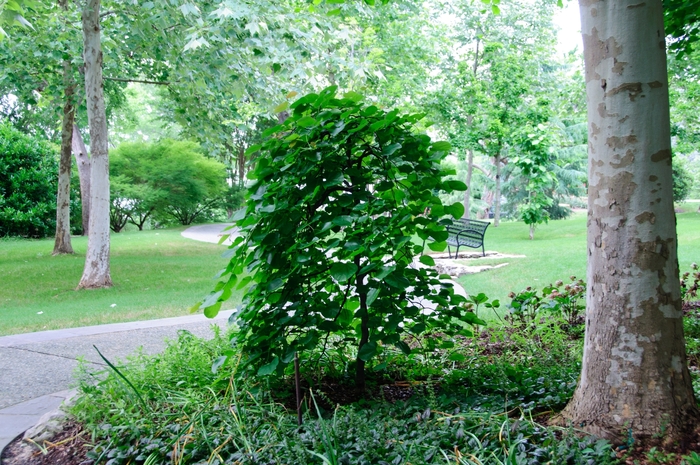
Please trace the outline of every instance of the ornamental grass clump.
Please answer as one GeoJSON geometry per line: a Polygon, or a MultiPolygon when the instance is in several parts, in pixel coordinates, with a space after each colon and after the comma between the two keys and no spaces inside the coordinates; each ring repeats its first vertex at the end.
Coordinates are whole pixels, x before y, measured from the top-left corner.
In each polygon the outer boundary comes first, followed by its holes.
{"type": "Polygon", "coordinates": [[[263,133],[265,143],[249,147],[248,154],[258,153],[245,206],[234,218],[241,234],[234,240],[229,252],[231,259],[213,293],[201,305],[207,316],[214,316],[233,291],[248,286],[236,320],[241,330],[233,337],[245,355],[244,362],[261,376],[281,372],[300,353],[318,348],[316,355],[332,348],[354,347],[356,386],[364,389],[366,363],[382,351],[382,345],[394,345],[406,353],[413,351],[404,340],[405,334],[419,335],[431,330],[449,334],[470,335],[469,325],[478,322],[476,315],[459,309],[464,300],[430,265],[435,265],[430,255],[422,255],[427,240],[432,250],[445,250],[447,235],[444,226],[465,213],[462,204],[443,205],[437,193],[467,189],[463,182],[445,179],[448,174],[439,163],[451,149],[448,142],[432,142],[427,135],[417,133],[414,127],[423,115],[400,116],[397,110],[387,112],[375,106],[363,104],[359,93],[336,96],[336,87],[301,97],[289,106],[291,115],[285,122],[263,133]],[[413,258],[417,258],[428,267],[416,266],[413,258]],[[415,244],[413,236],[419,237],[424,244],[415,244]]]}

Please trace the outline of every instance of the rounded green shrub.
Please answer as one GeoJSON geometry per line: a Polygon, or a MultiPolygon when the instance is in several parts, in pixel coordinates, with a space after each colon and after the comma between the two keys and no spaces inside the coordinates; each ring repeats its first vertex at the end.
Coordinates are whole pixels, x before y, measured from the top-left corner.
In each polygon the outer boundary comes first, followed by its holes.
{"type": "Polygon", "coordinates": [[[0,124],[0,236],[16,236],[38,238],[49,236],[55,232],[57,179],[58,168],[57,155],[50,145],[18,131],[8,124],[0,124]]]}

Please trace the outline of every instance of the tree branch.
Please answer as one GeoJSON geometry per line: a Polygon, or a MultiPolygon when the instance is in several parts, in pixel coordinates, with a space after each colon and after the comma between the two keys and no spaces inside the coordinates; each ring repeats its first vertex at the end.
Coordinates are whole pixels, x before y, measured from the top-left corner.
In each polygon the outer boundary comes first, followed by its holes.
{"type": "Polygon", "coordinates": [[[105,77],[102,79],[107,80],[121,82],[130,82],[147,84],[160,85],[169,85],[172,83],[165,81],[152,81],[148,80],[130,79],[110,77],[105,77]]]}

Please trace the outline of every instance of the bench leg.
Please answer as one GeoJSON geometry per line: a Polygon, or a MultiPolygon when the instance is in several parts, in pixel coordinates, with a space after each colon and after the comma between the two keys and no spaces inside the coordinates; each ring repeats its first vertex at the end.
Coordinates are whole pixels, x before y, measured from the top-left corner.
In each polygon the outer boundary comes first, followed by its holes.
{"type": "Polygon", "coordinates": [[[458,259],[459,245],[457,245],[455,256],[455,257],[453,258],[458,259]]]}
{"type": "Polygon", "coordinates": [[[485,257],[485,253],[484,244],[482,241],[482,257],[485,257]]]}
{"type": "Polygon", "coordinates": [[[452,258],[451,253],[451,248],[449,244],[448,245],[448,257],[451,259],[452,258]]]}

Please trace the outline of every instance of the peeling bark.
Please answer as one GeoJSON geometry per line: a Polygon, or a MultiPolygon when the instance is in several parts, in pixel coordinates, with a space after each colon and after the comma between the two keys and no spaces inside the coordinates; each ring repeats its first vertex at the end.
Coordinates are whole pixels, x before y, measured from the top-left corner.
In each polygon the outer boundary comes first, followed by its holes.
{"type": "Polygon", "coordinates": [[[84,269],[78,288],[100,288],[112,286],[110,272],[110,224],[109,220],[110,204],[108,151],[107,129],[102,74],[102,54],[100,36],[100,0],[88,0],[82,16],[84,40],[85,83],[90,139],[91,160],[90,179],[90,211],[88,245],[84,269]]]}
{"type": "Polygon", "coordinates": [[[52,255],[73,254],[70,232],[70,183],[72,159],[72,132],[75,110],[75,106],[73,101],[75,90],[75,83],[72,77],[72,66],[70,60],[64,60],[63,64],[65,101],[63,110],[62,135],[58,180],[57,201],[57,211],[55,241],[52,255]]]}
{"type": "Polygon", "coordinates": [[[603,1],[580,1],[586,72],[589,131],[588,285],[585,342],[581,377],[573,398],[562,414],[563,418],[593,434],[616,441],[623,441],[630,437],[642,440],[660,437],[669,445],[695,430],[699,417],[685,356],[671,171],[668,87],[661,2],[603,1]]]}

